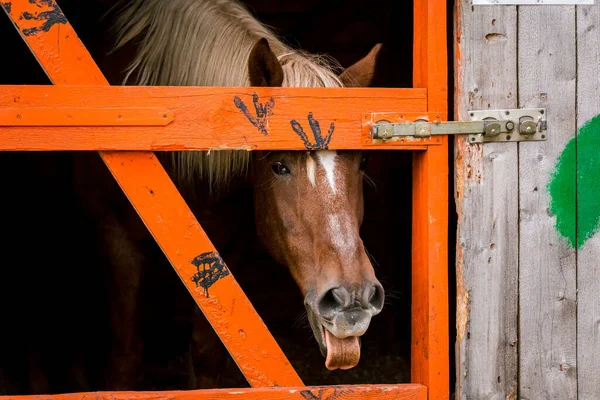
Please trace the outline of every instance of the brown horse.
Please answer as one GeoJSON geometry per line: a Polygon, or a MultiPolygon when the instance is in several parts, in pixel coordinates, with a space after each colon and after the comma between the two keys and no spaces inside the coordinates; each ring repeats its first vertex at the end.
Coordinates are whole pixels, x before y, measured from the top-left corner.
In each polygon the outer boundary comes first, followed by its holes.
{"type": "MultiPolygon", "coordinates": [[[[202,224],[219,224],[203,210],[230,197],[245,181],[253,186],[256,224],[259,238],[276,261],[287,266],[302,292],[311,328],[329,369],[348,369],[358,364],[360,356],[360,337],[367,331],[372,317],[381,311],[384,303],[384,290],[376,277],[359,235],[363,214],[363,181],[366,158],[360,151],[320,151],[254,152],[237,151],[177,152],[161,155],[165,166],[182,192],[189,194],[194,203],[191,207],[202,224]]],[[[118,40],[114,50],[135,49],[122,83],[141,85],[260,86],[320,87],[367,86],[373,73],[377,46],[362,60],[338,76],[326,59],[289,48],[260,23],[240,4],[233,0],[134,0],[122,6],[115,25],[118,40]]],[[[141,344],[136,325],[141,275],[148,258],[139,245],[149,235],[131,208],[115,206],[118,187],[105,175],[105,181],[89,182],[89,176],[103,166],[87,155],[79,155],[77,172],[81,195],[90,210],[100,219],[99,230],[105,255],[112,268],[112,325],[115,336],[110,373],[110,389],[130,389],[140,362],[141,344]]],[[[229,240],[226,234],[222,237],[211,237],[218,248],[229,240]]]]}

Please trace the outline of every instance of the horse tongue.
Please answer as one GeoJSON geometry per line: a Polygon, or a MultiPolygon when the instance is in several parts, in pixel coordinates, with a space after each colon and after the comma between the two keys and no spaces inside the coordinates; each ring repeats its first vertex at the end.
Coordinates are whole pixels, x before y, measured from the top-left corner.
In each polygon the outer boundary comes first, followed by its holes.
{"type": "Polygon", "coordinates": [[[325,338],[327,349],[327,353],[325,365],[327,369],[331,370],[340,369],[346,370],[352,368],[358,364],[360,357],[360,347],[358,337],[349,337],[342,339],[337,338],[326,329],[324,329],[325,333],[325,338]]]}

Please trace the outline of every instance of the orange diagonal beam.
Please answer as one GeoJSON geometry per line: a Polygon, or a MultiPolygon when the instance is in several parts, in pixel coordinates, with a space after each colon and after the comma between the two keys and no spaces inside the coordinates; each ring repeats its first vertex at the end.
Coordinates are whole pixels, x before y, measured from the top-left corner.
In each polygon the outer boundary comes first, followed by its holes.
{"type": "MultiPolygon", "coordinates": [[[[302,382],[231,273],[225,274],[210,287],[210,297],[207,297],[203,288],[197,288],[193,279],[198,270],[192,262],[201,254],[217,251],[212,244],[160,164],[152,152],[100,152],[101,157],[131,202],[161,248],[252,386],[303,386],[302,382]]],[[[109,85],[103,75],[54,0],[14,0],[1,4],[49,77],[55,85],[109,85]]]]}

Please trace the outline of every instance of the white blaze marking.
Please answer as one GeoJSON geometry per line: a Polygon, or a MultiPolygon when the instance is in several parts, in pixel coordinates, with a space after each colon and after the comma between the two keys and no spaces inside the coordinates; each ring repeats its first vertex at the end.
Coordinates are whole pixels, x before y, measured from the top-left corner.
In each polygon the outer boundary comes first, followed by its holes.
{"type": "Polygon", "coordinates": [[[308,178],[312,186],[315,187],[316,185],[316,163],[312,157],[311,154],[308,154],[307,159],[307,172],[308,178]]]}
{"type": "Polygon", "coordinates": [[[347,215],[341,214],[330,214],[328,217],[329,228],[333,244],[342,254],[349,255],[353,255],[356,249],[356,241],[353,234],[353,228],[347,215]]]}
{"type": "Polygon", "coordinates": [[[334,194],[336,193],[335,178],[335,167],[336,151],[318,151],[317,154],[321,164],[325,170],[326,176],[330,186],[334,194]]]}

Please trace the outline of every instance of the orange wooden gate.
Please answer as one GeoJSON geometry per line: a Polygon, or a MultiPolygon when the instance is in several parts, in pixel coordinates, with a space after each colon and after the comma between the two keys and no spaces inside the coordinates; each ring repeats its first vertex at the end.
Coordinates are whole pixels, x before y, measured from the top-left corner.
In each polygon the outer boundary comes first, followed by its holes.
{"type": "Polygon", "coordinates": [[[110,86],[54,0],[14,0],[0,3],[55,86],[0,86],[0,151],[96,150],[101,157],[253,388],[165,392],[108,392],[37,396],[19,396],[10,398],[79,399],[87,398],[134,399],[140,398],[205,399],[227,398],[246,399],[269,398],[340,399],[344,398],[447,399],[449,391],[447,241],[448,137],[442,136],[411,141],[395,140],[374,140],[369,133],[373,122],[382,117],[396,121],[413,121],[419,118],[441,121],[447,119],[447,98],[446,5],[444,0],[414,0],[414,89],[360,89],[188,87],[114,87],[110,86]],[[152,151],[157,150],[263,149],[284,150],[306,150],[305,144],[288,128],[290,119],[305,119],[309,111],[323,121],[336,121],[335,133],[328,144],[328,149],[389,149],[414,151],[413,194],[412,349],[411,384],[353,386],[305,387],[231,273],[223,274],[210,288],[210,298],[192,279],[198,271],[197,256],[210,252],[220,257],[152,151]],[[278,111],[269,120],[270,134],[266,136],[248,129],[248,120],[233,104],[234,95],[249,104],[256,95],[261,99],[276,98],[278,111]]]}

